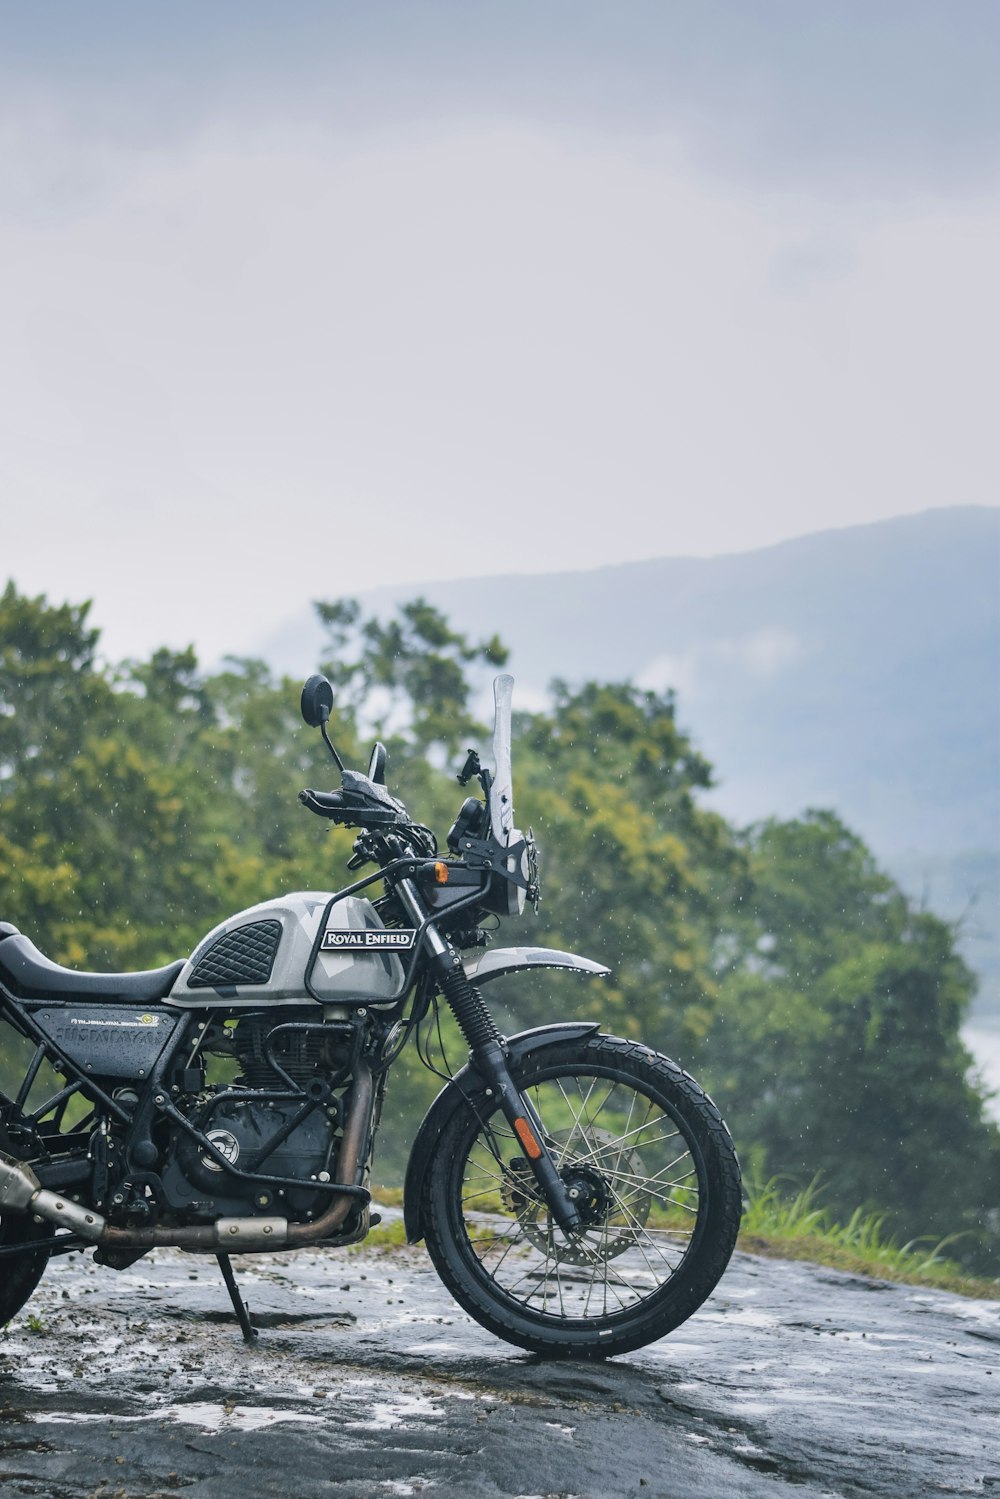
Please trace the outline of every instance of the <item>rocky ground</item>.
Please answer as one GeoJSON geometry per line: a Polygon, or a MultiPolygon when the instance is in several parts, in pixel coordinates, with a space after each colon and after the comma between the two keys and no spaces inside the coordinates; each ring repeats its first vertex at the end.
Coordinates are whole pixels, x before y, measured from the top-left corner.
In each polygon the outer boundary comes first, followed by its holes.
{"type": "Polygon", "coordinates": [[[118,1275],[77,1254],[53,1262],[34,1299],[0,1339],[0,1494],[51,1499],[148,1499],[176,1494],[195,1499],[349,1499],[439,1492],[452,1496],[708,1499],[840,1499],[1000,1493],[1000,1305],[854,1277],[809,1266],[737,1255],[715,1295],[684,1327],[651,1348],[604,1364],[545,1363],[497,1341],[466,1318],[444,1293],[422,1249],[371,1249],[258,1257],[236,1264],[243,1291],[262,1333],[252,1349],[242,1343],[214,1260],[161,1250],[118,1275]]]}

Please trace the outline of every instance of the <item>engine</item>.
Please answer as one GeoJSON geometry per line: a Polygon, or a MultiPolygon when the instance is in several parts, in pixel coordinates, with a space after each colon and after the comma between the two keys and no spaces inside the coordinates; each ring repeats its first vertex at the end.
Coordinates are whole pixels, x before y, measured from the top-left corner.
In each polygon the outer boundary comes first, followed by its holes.
{"type": "Polygon", "coordinates": [[[167,1207],[187,1221],[210,1221],[218,1217],[279,1214],[299,1221],[315,1214],[329,1202],[329,1194],[314,1186],[335,1177],[342,1109],[336,1089],[348,1083],[349,1052],[340,1028],[316,1022],[314,1010],[305,1020],[286,1010],[276,1026],[274,1014],[243,1016],[205,1048],[236,1059],[240,1074],[227,1086],[205,1088],[193,1097],[186,1112],[188,1121],[214,1148],[215,1155],[179,1125],[174,1129],[161,1179],[167,1207]],[[240,1170],[283,1180],[274,1182],[248,1181],[227,1172],[224,1162],[240,1170]]]}

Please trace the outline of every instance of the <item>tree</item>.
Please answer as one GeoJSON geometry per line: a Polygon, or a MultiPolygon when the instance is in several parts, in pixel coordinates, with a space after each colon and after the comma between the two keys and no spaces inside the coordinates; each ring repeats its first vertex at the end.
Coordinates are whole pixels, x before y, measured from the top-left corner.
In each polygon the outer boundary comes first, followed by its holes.
{"type": "Polygon", "coordinates": [[[833,1204],[848,1212],[863,1202],[888,1210],[902,1235],[965,1233],[973,1255],[995,1237],[1000,1195],[1000,1134],[985,1116],[982,1098],[966,1078],[971,1062],[959,1032],[975,982],[955,950],[952,929],[931,914],[917,910],[878,867],[865,845],[830,812],[812,812],[797,821],[763,823],[744,837],[752,873],[740,920],[720,939],[719,1011],[705,1047],[706,1074],[738,1138],[753,1142],[770,1169],[806,1179],[821,1171],[833,1204]]]}
{"type": "Polygon", "coordinates": [[[86,624],[91,604],[50,606],[44,597],[30,599],[19,594],[11,582],[0,596],[0,790],[5,790],[16,772],[22,783],[35,778],[41,786],[54,757],[71,749],[80,723],[85,721],[99,699],[106,710],[110,691],[94,668],[99,632],[86,624]]]}
{"type": "Polygon", "coordinates": [[[359,605],[353,599],[315,605],[328,634],[322,667],[357,717],[373,721],[379,733],[397,728],[421,756],[436,743],[450,753],[481,728],[468,711],[472,688],[467,669],[477,666],[503,667],[509,655],[497,636],[473,645],[451,627],[443,615],[420,597],[400,606],[397,617],[384,622],[375,615],[362,620],[359,605]]]}
{"type": "Polygon", "coordinates": [[[607,1027],[675,1053],[691,1056],[712,1022],[716,985],[709,961],[720,893],[740,879],[741,858],[722,819],[698,806],[695,794],[711,783],[711,768],[676,724],[674,697],[643,692],[628,684],[587,684],[576,691],[557,683],[552,712],[518,717],[515,753],[515,803],[520,821],[534,824],[542,849],[543,898],[537,940],[588,953],[613,967],[612,979],[574,994],[574,1011],[601,1018],[607,1027]]]}
{"type": "Polygon", "coordinates": [[[149,661],[112,669],[98,661],[98,634],[86,626],[87,606],[51,606],[44,598],[24,599],[10,585],[0,600],[0,910],[53,959],[75,966],[119,970],[153,965],[187,954],[211,924],[260,898],[270,882],[288,889],[288,867],[299,853],[315,865],[317,846],[286,782],[284,803],[298,814],[296,842],[287,815],[276,830],[273,759],[230,710],[251,705],[275,724],[291,721],[293,699],[286,684],[275,684],[246,668],[204,680],[192,652],[157,651],[149,661]]]}
{"type": "MultiPolygon", "coordinates": [[[[762,824],[740,835],[698,804],[712,769],[677,724],[675,699],[622,684],[587,683],[576,689],[556,683],[550,710],[515,716],[514,775],[517,821],[535,827],[543,854],[541,915],[505,924],[504,942],[521,940],[584,952],[614,969],[610,980],[585,984],[545,972],[500,982],[488,991],[508,1029],[564,1017],[585,1017],[676,1056],[706,1080],[726,1109],[741,1152],[805,1180],[822,1171],[835,1206],[878,1205],[904,1235],[970,1232],[957,1248],[981,1259],[1000,1236],[1000,1136],[966,1076],[970,1060],[959,1035],[973,985],[947,924],[913,906],[877,865],[862,841],[828,811],[762,824]]],[[[0,596],[0,919],[15,921],[50,957],[77,967],[146,967],[186,955],[217,920],[284,890],[338,886],[353,837],[303,813],[294,795],[301,786],[330,784],[332,763],[298,716],[299,683],[277,678],[259,661],[230,659],[218,673],[202,674],[193,651],[166,651],[116,667],[102,663],[87,607],[23,597],[10,584],[0,596]]],[[[472,712],[476,675],[507,658],[498,640],[472,645],[419,599],[387,623],[364,619],[354,603],[320,606],[327,622],[337,700],[330,730],[349,764],[363,760],[357,723],[381,719],[390,744],[390,783],[417,818],[444,832],[465,793],[437,767],[443,752],[486,739],[472,712]]],[[[437,1085],[413,1063],[391,1078],[387,1115],[409,1120],[437,1085]]]]}

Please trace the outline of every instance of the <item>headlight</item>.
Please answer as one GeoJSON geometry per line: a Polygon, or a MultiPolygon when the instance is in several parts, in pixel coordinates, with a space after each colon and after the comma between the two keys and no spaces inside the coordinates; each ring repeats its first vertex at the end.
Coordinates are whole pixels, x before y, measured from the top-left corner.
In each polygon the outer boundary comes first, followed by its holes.
{"type": "MultiPolygon", "coordinates": [[[[512,830],[511,843],[522,845],[507,857],[507,872],[519,875],[524,882],[529,881],[529,861],[527,844],[523,842],[523,835],[517,830],[512,830]]],[[[507,881],[508,915],[518,915],[523,912],[526,901],[526,891],[525,884],[507,881]]]]}

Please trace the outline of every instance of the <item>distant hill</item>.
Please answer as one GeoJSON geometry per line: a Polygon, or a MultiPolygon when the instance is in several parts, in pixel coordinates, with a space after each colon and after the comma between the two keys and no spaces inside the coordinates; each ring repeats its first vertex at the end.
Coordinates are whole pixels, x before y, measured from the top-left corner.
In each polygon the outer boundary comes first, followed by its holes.
{"type": "MultiPolygon", "coordinates": [[[[996,994],[987,1007],[1000,1009],[1000,509],[971,507],[942,510],[807,536],[761,550],[706,559],[667,558],[582,572],[426,582],[365,595],[366,606],[380,611],[422,593],[472,636],[499,633],[511,649],[517,701],[530,706],[553,677],[623,679],[677,690],[680,720],[717,768],[713,804],[738,823],[818,806],[834,806],[910,889],[950,917],[976,898],[965,949],[986,977],[996,969],[996,994]]],[[[305,613],[253,647],[279,669],[298,674],[312,668],[322,636],[313,619],[305,613]]]]}

